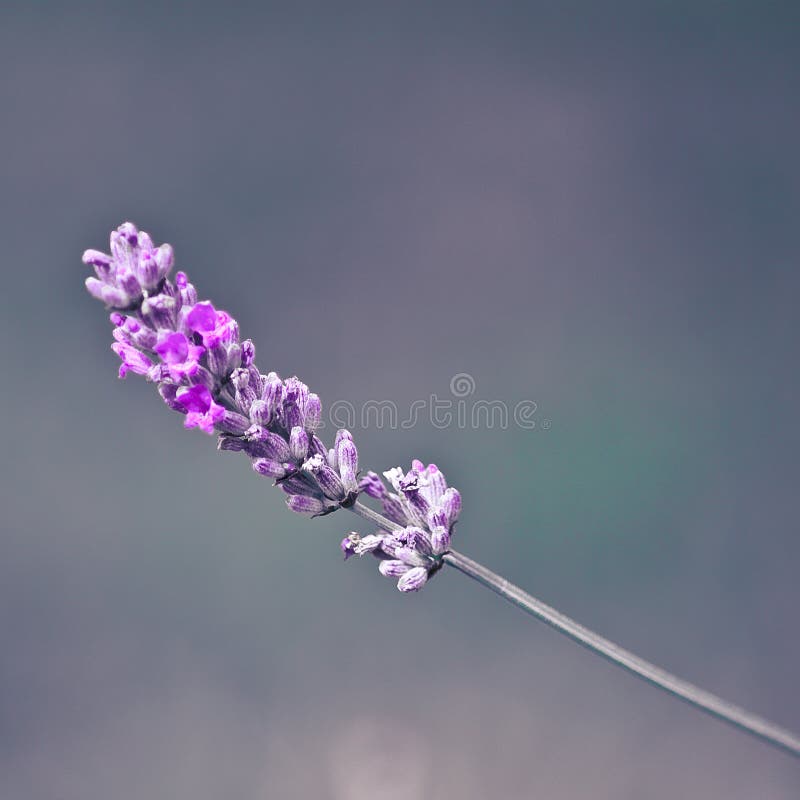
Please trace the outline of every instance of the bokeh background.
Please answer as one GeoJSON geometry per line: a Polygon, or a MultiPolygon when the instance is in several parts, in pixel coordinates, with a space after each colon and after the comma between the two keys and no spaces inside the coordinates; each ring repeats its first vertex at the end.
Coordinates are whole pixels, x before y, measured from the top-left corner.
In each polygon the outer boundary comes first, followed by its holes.
{"type": "Polygon", "coordinates": [[[391,798],[798,798],[799,764],[636,681],[447,570],[417,596],[401,596],[369,561],[341,563],[337,541],[358,521],[343,513],[311,522],[286,512],[279,493],[203,435],[186,431],[143,380],[118,381],[107,316],[83,291],[82,249],[107,246],[108,231],[126,218],[175,245],[179,266],[257,342],[261,368],[302,376],[327,402],[448,397],[451,376],[466,371],[475,381],[474,399],[537,402],[535,430],[440,428],[424,422],[409,430],[357,430],[362,466],[381,470],[417,457],[438,463],[466,498],[459,547],[579,620],[652,660],[794,730],[799,730],[798,337],[800,172],[797,3],[394,3],[3,4],[0,16],[0,200],[3,262],[0,619],[0,795],[11,800],[298,798],[387,800],[391,798]]]}

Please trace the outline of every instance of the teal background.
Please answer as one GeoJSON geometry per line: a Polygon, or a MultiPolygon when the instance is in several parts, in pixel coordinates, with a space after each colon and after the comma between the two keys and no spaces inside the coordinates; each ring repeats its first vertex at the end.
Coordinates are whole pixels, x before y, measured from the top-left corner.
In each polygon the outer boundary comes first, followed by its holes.
{"type": "Polygon", "coordinates": [[[380,470],[418,458],[436,462],[465,497],[458,547],[625,647],[795,731],[800,730],[798,606],[798,223],[800,207],[797,5],[792,3],[439,3],[425,4],[6,4],[0,11],[0,201],[3,262],[0,617],[0,794],[4,799],[399,798],[797,798],[800,770],[794,761],[644,686],[447,570],[416,596],[401,596],[367,561],[342,563],[337,542],[359,521],[342,513],[311,522],[285,512],[281,498],[240,459],[180,424],[142,380],[117,381],[108,321],[83,288],[82,250],[106,247],[108,231],[127,218],[171,244],[202,294],[233,313],[256,344],[261,369],[300,375],[326,402],[393,399],[402,410],[434,393],[447,398],[450,377],[463,371],[475,378],[475,399],[537,402],[536,429],[355,430],[362,466],[380,470]]]}

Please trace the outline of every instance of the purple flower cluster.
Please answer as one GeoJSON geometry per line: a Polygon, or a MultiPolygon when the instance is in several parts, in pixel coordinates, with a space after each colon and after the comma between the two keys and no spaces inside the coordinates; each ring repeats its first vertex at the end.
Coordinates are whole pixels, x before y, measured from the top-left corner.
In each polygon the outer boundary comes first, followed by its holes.
{"type": "Polygon", "coordinates": [[[380,528],[376,533],[363,537],[353,531],[341,542],[341,549],[346,557],[371,553],[380,559],[379,570],[384,576],[398,578],[397,586],[401,592],[418,591],[442,565],[442,557],[449,549],[454,527],[461,510],[461,498],[458,490],[447,486],[443,473],[433,464],[426,466],[416,459],[406,474],[398,467],[383,473],[395,492],[390,492],[377,473],[369,472],[360,479],[359,486],[369,496],[382,501],[384,515],[400,527],[387,531],[380,528]]]}
{"type": "Polygon", "coordinates": [[[110,255],[92,249],[84,252],[83,262],[94,267],[96,275],[85,280],[89,293],[112,309],[113,349],[121,359],[120,378],[132,372],[155,384],[168,407],[185,415],[185,427],[218,434],[218,449],[246,453],[256,473],[273,479],[287,495],[287,506],[293,511],[318,516],[343,508],[354,508],[360,491],[381,501],[387,520],[398,527],[361,538],[353,532],[341,543],[346,556],[371,552],[380,558],[381,573],[397,578],[400,591],[416,591],[441,567],[461,505],[459,492],[448,487],[438,467],[415,461],[408,474],[397,468],[384,473],[395,492],[390,492],[373,471],[359,478],[357,449],[348,430],[338,430],[333,447],[327,448],[318,436],[322,411],[320,398],[295,376],[283,381],[274,371],[263,375],[255,365],[255,348],[251,340],[241,341],[237,321],[208,301],[201,301],[185,273],[179,271],[172,282],[169,277],[175,259],[169,244],[156,247],[149,235],[126,222],[110,235],[110,255]]]}
{"type": "Polygon", "coordinates": [[[315,433],[321,418],[321,399],[296,377],[283,380],[274,372],[263,375],[254,364],[255,348],[250,340],[240,341],[238,323],[226,312],[215,308],[211,302],[198,300],[197,291],[183,272],[178,272],[173,283],[168,279],[174,260],[172,248],[166,244],[156,248],[149,235],[126,222],[110,235],[110,255],[87,249],[82,260],[95,268],[96,277],[86,279],[87,291],[114,309],[111,314],[115,342],[111,348],[121,357],[120,378],[133,371],[155,384],[168,407],[185,414],[185,427],[219,434],[219,449],[246,452],[256,472],[275,479],[288,496],[287,504],[291,510],[318,516],[352,504],[358,495],[356,448],[348,431],[339,430],[334,447],[328,450],[315,433]]]}
{"type": "Polygon", "coordinates": [[[384,473],[392,492],[374,471],[359,477],[357,449],[348,430],[340,429],[330,450],[318,438],[322,409],[319,397],[295,376],[283,381],[274,371],[263,375],[255,365],[255,347],[250,340],[240,341],[238,323],[227,313],[200,299],[183,271],[169,279],[175,257],[169,244],[156,247],[149,235],[126,222],[110,235],[110,255],[94,250],[84,251],[83,262],[94,267],[96,275],[85,280],[89,293],[112,309],[114,350],[121,359],[120,379],[133,372],[154,383],[167,406],[185,415],[185,427],[219,434],[218,449],[247,453],[256,473],[272,478],[286,494],[289,509],[317,516],[346,507],[379,527],[366,537],[352,531],[340,544],[345,557],[370,553],[378,559],[380,574],[396,579],[400,592],[416,592],[447,563],[588,648],[680,698],[795,755],[800,755],[800,740],[791,733],[671,675],[588,630],[449,547],[461,509],[461,497],[435,465],[414,460],[408,472],[396,467],[384,473]],[[383,516],[357,501],[360,492],[382,503],[383,516]]]}

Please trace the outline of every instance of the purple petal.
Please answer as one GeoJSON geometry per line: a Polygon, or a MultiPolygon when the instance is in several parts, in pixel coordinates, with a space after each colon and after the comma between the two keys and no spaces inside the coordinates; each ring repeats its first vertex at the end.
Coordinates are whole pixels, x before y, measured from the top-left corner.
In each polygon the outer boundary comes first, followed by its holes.
{"type": "Polygon", "coordinates": [[[187,317],[186,322],[190,329],[197,332],[206,332],[211,331],[216,327],[217,313],[214,307],[210,302],[205,301],[196,304],[187,317]]]}
{"type": "Polygon", "coordinates": [[[214,402],[211,393],[207,387],[201,384],[193,386],[189,388],[184,387],[179,390],[176,396],[176,400],[189,412],[206,413],[210,408],[214,402]]]}
{"type": "Polygon", "coordinates": [[[172,409],[180,412],[181,413],[186,413],[185,409],[175,398],[179,387],[172,383],[160,383],[158,387],[158,391],[165,403],[172,409]]]}
{"type": "Polygon", "coordinates": [[[213,403],[212,406],[207,413],[191,412],[187,413],[186,419],[183,425],[187,428],[199,427],[203,431],[208,434],[214,434],[214,426],[224,418],[225,410],[223,407],[213,403]]]}
{"type": "Polygon", "coordinates": [[[119,342],[115,342],[111,346],[114,351],[122,360],[122,364],[119,370],[119,377],[124,378],[129,371],[141,375],[147,374],[153,363],[148,357],[135,348],[126,344],[119,342]]]}
{"type": "Polygon", "coordinates": [[[185,362],[189,354],[189,342],[187,338],[183,333],[175,332],[170,333],[163,331],[154,349],[166,364],[175,364],[185,362]]]}

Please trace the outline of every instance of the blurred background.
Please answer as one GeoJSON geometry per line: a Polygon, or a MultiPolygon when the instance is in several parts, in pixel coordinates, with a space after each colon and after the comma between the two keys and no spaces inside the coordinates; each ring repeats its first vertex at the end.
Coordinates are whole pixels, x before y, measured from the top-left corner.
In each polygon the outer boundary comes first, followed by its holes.
{"type": "Polygon", "coordinates": [[[383,470],[416,457],[437,463],[465,497],[458,547],[625,647],[795,731],[799,730],[798,336],[800,172],[797,3],[485,3],[103,4],[5,3],[0,11],[0,190],[3,272],[0,614],[0,792],[8,800],[287,798],[502,798],[797,798],[800,767],[791,759],[643,685],[448,570],[415,596],[402,596],[369,560],[342,563],[337,542],[360,521],[343,512],[312,522],[286,512],[279,492],[203,434],[185,431],[144,380],[118,381],[107,316],[83,289],[85,247],[107,248],[109,230],[128,218],[176,248],[178,266],[256,342],[261,369],[300,375],[327,403],[448,398],[453,374],[469,373],[477,399],[537,403],[534,429],[437,426],[424,419],[408,430],[356,429],[362,467],[383,470]]]}

